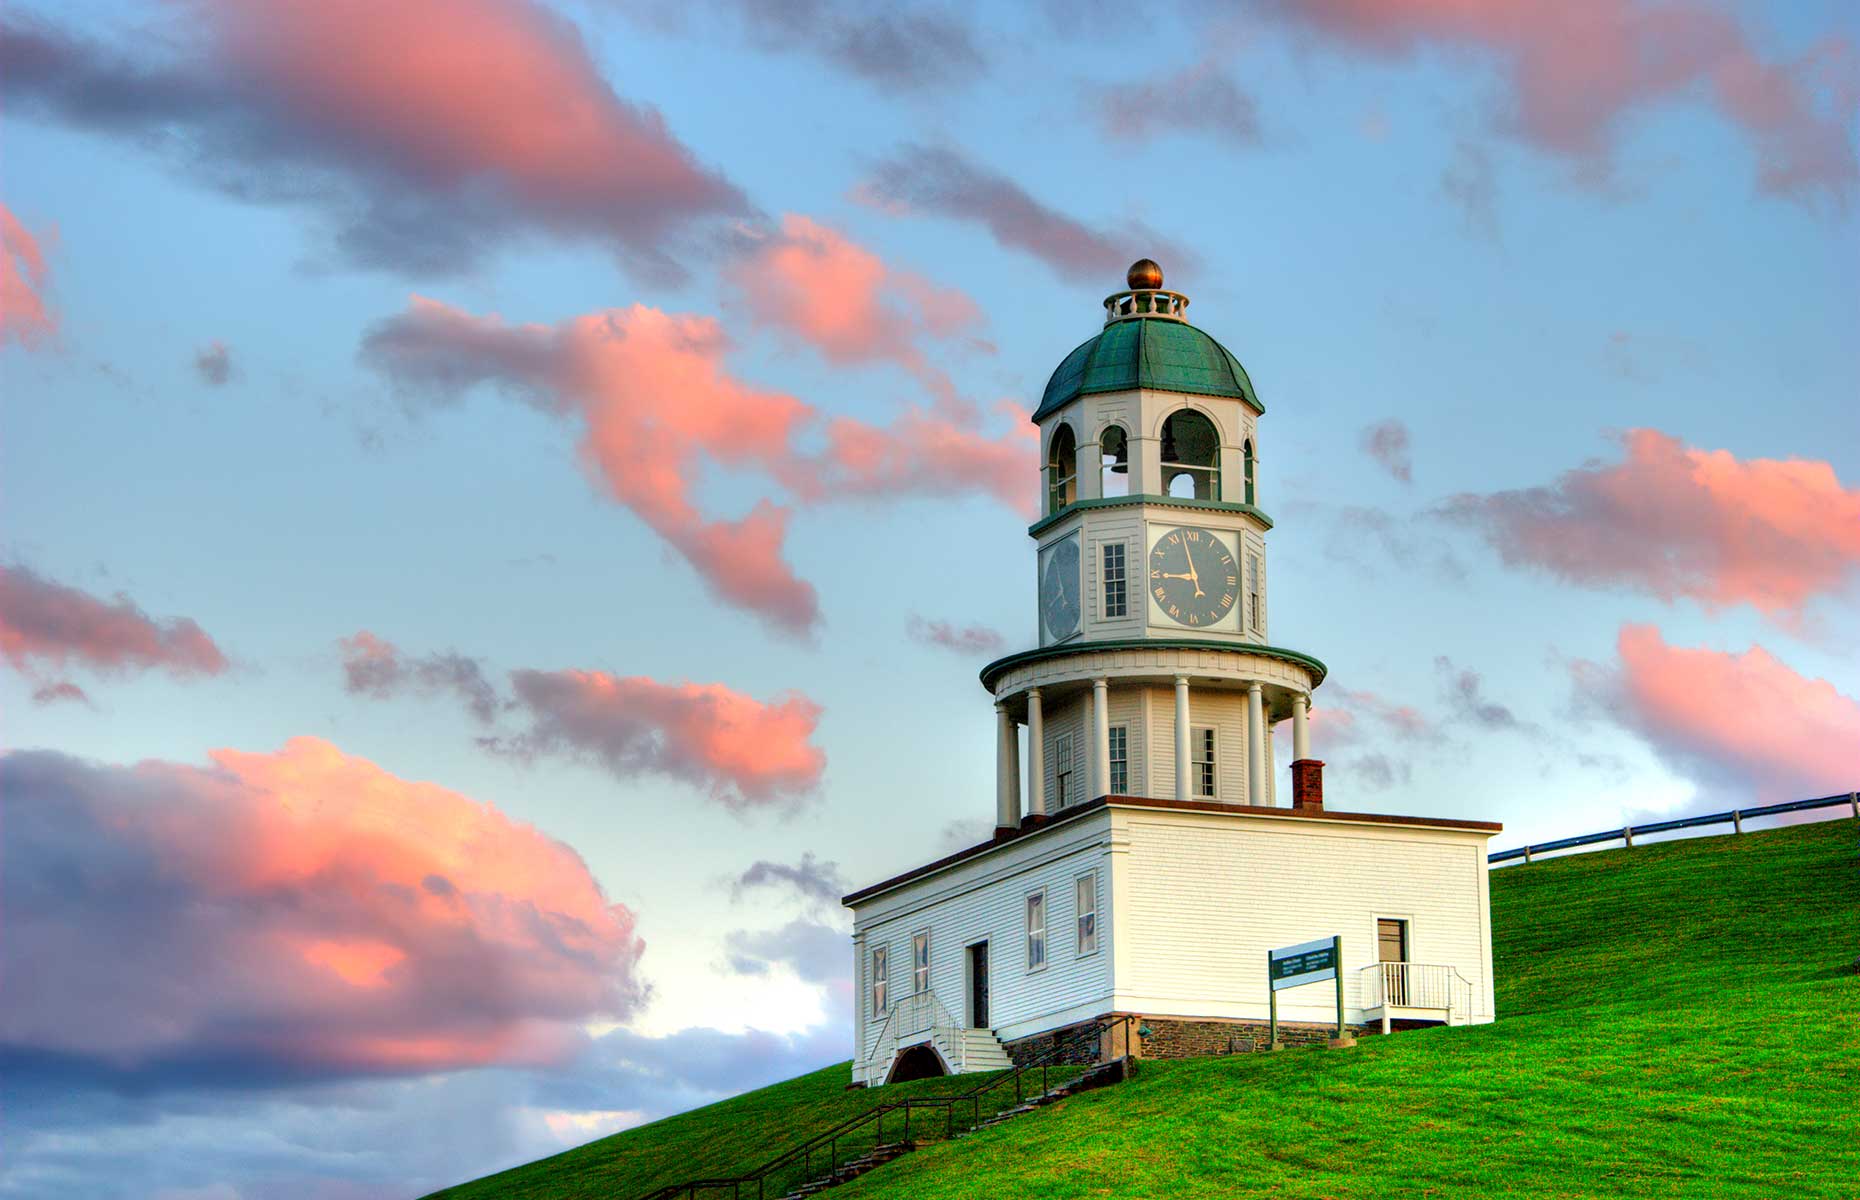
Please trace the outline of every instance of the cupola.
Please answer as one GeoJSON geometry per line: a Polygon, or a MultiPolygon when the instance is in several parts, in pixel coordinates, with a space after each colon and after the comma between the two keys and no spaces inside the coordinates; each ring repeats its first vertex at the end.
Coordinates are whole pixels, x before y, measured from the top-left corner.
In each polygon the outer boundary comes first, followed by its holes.
{"type": "Polygon", "coordinates": [[[1152,259],[1144,258],[1133,264],[1127,274],[1128,288],[1104,298],[1105,328],[1069,353],[1051,376],[1032,419],[1037,423],[1079,396],[1142,389],[1241,399],[1260,415],[1265,411],[1247,374],[1237,358],[1208,333],[1188,323],[1184,314],[1191,301],[1185,294],[1163,289],[1163,271],[1152,259]]]}

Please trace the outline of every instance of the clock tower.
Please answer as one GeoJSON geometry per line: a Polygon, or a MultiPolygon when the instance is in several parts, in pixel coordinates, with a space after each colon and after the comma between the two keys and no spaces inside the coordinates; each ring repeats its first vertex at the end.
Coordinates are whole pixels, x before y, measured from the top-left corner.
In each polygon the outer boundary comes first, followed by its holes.
{"type": "Polygon", "coordinates": [[[1309,759],[1305,724],[1311,692],[1326,674],[1320,661],[1268,642],[1266,534],[1272,527],[1258,489],[1260,400],[1246,371],[1230,351],[1186,319],[1189,297],[1164,288],[1159,265],[1145,258],[1130,267],[1125,288],[1104,300],[1104,328],[1068,354],[1053,373],[1032,419],[1040,429],[1042,516],[1028,530],[1036,545],[1037,647],[997,660],[981,673],[996,702],[998,729],[997,827],[1005,831],[1107,793],[1251,807],[1277,807],[1270,730],[1278,721],[1293,721],[1294,760],[1309,759]],[[1019,725],[1028,730],[1023,790],[1019,725]]]}

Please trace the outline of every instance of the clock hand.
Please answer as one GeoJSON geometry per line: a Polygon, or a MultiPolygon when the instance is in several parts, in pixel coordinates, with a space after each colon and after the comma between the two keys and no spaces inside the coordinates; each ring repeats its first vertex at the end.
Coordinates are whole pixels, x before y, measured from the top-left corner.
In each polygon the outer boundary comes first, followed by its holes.
{"type": "Polygon", "coordinates": [[[1187,557],[1190,574],[1184,577],[1192,579],[1195,589],[1195,595],[1198,598],[1205,595],[1200,587],[1198,577],[1192,554],[1185,546],[1185,557],[1187,557]]]}

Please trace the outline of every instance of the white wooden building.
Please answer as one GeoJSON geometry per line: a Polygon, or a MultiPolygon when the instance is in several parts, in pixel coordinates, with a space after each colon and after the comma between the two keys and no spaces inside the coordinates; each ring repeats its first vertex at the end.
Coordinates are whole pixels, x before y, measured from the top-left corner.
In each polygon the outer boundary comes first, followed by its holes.
{"type": "MultiPolygon", "coordinates": [[[[1105,328],[1060,363],[1033,417],[1041,433],[1044,516],[1033,525],[1040,646],[990,663],[981,678],[995,699],[998,737],[996,832],[991,840],[854,893],[855,1082],[871,1084],[928,1073],[986,1070],[1057,1047],[1076,1057],[1213,1053],[1260,1044],[1267,1016],[1266,951],[1335,934],[1343,937],[1345,1022],[1377,1031],[1416,1021],[1489,1022],[1494,1015],[1485,852],[1496,823],[1342,812],[1324,806],[1321,763],[1310,757],[1305,719],[1326,668],[1315,658],[1267,642],[1266,535],[1273,524],[1257,504],[1258,420],[1264,411],[1240,362],[1186,319],[1187,297],[1163,289],[1160,269],[1143,259],[1105,304],[1105,328]],[[1294,797],[1275,794],[1271,728],[1292,722],[1294,797]],[[1135,1018],[1103,1034],[1102,1017],[1135,1018]]],[[[1328,985],[1279,993],[1284,1039],[1320,1037],[1335,1020],[1335,993],[1328,985]]]]}

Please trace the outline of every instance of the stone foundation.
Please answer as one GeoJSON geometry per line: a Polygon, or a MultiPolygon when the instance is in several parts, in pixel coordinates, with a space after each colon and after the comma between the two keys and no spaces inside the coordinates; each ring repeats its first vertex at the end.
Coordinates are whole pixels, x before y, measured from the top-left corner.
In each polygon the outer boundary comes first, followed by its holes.
{"type": "MultiPolygon", "coordinates": [[[[1198,1057],[1252,1052],[1266,1049],[1270,1043],[1271,1022],[1228,1019],[1208,1019],[1192,1020],[1150,1017],[1143,1020],[1142,1025],[1150,1031],[1140,1039],[1140,1056],[1148,1058],[1198,1057]]],[[[1320,1024],[1280,1022],[1278,1029],[1281,1044],[1289,1046],[1322,1045],[1337,1034],[1335,1023],[1320,1024]]],[[[1373,1026],[1345,1025],[1345,1033],[1359,1037],[1380,1032],[1379,1023],[1373,1026]]]]}
{"type": "Polygon", "coordinates": [[[1105,1038],[1099,1032],[1098,1020],[1088,1021],[1005,1043],[1003,1048],[1016,1066],[1023,1066],[1056,1049],[1059,1053],[1049,1062],[1079,1065],[1097,1065],[1119,1056],[1121,1051],[1104,1045],[1105,1038]]]}
{"type": "MultiPolygon", "coordinates": [[[[1002,1044],[1015,1065],[1025,1065],[1054,1050],[1058,1052],[1051,1062],[1081,1065],[1105,1063],[1124,1055],[1125,1029],[1132,1030],[1136,1058],[1187,1058],[1254,1052],[1266,1049],[1270,1039],[1270,1022],[1241,1019],[1149,1017],[1139,1016],[1127,1025],[1120,1024],[1100,1033],[1099,1018],[1002,1044]]],[[[1286,1046],[1323,1045],[1337,1033],[1333,1023],[1280,1022],[1279,1041],[1286,1046]]],[[[1380,1023],[1345,1025],[1345,1033],[1358,1037],[1380,1034],[1380,1023]]]]}

